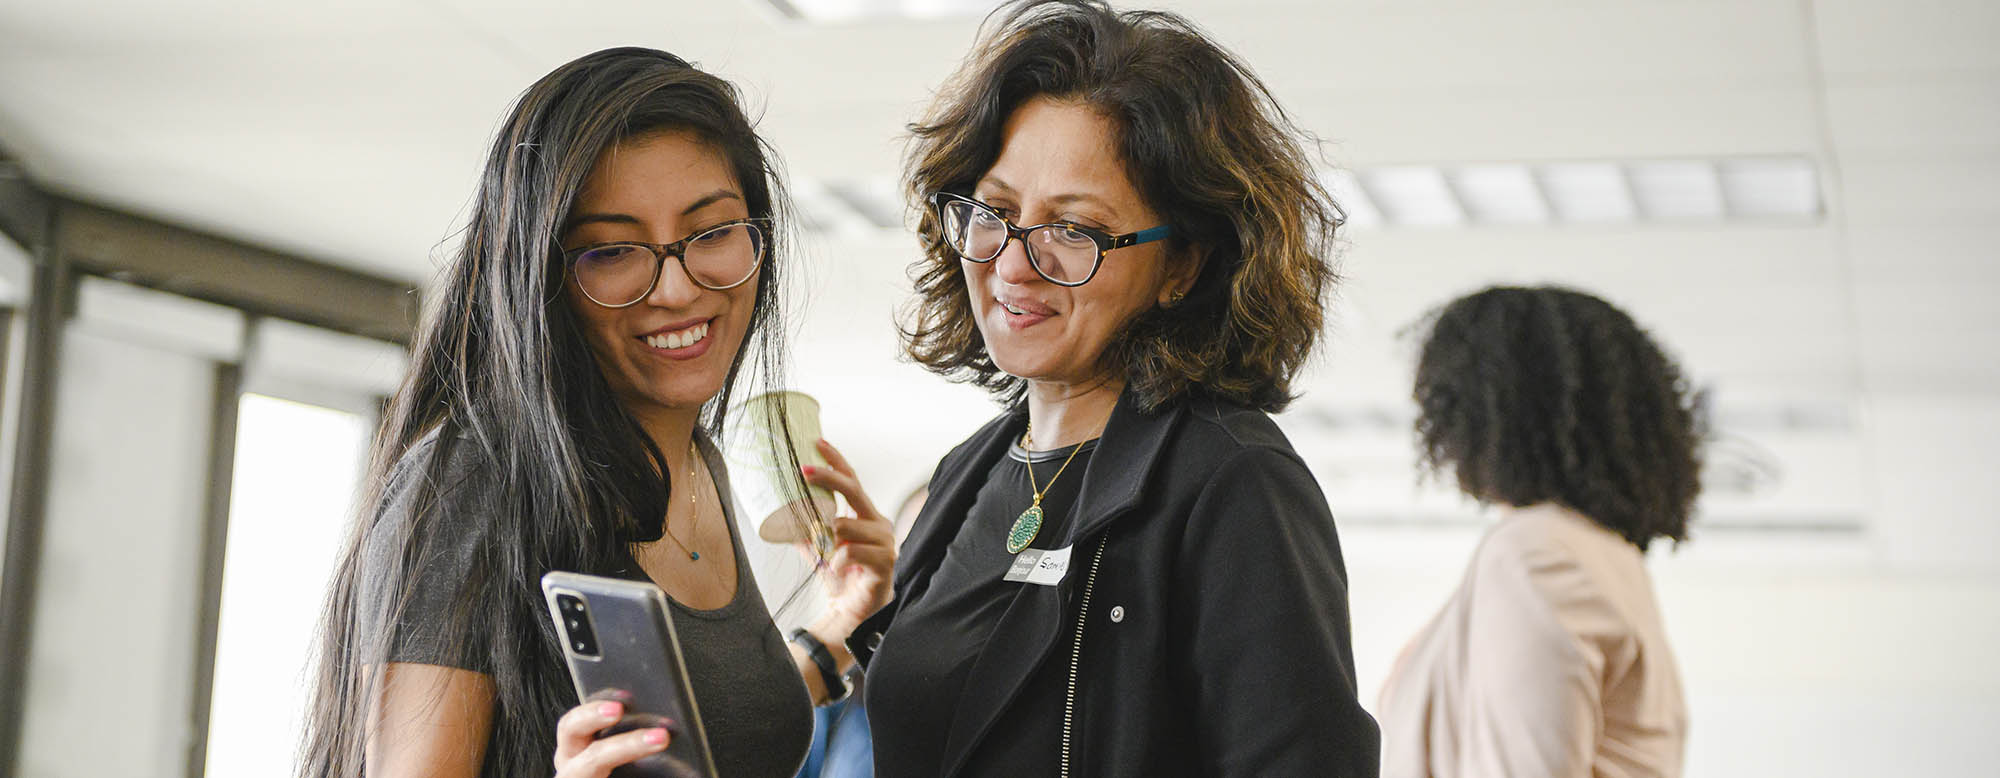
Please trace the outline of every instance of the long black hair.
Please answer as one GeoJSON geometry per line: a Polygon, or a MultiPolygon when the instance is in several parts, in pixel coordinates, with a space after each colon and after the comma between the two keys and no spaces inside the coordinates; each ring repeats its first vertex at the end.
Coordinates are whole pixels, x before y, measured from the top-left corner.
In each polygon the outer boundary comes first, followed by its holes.
{"type": "Polygon", "coordinates": [[[1707,425],[1698,394],[1692,391],[1675,362],[1629,315],[1602,299],[1562,287],[1492,287],[1450,302],[1430,322],[1417,367],[1414,395],[1421,411],[1416,424],[1423,462],[1434,473],[1450,468],[1464,492],[1484,502],[1521,506],[1552,501],[1580,512],[1644,550],[1656,538],[1685,541],[1692,506],[1700,490],[1700,447],[1707,425]]]}
{"type": "Polygon", "coordinates": [[[474,549],[445,625],[427,625],[447,636],[478,636],[496,695],[486,759],[488,775],[547,774],[556,718],[576,701],[562,666],[559,639],[547,617],[537,581],[548,570],[608,572],[622,566],[628,544],[659,539],[670,489],[663,453],[613,396],[563,292],[566,271],[556,240],[566,216],[601,152],[621,142],[664,131],[689,131],[726,159],[752,216],[774,224],[743,346],[733,358],[721,391],[701,411],[700,424],[717,434],[740,380],[778,384],[784,360],[780,313],[785,200],[775,157],[755,132],[732,85],[670,54],[636,47],[599,51],[563,65],[533,84],[515,101],[488,154],[461,247],[442,278],[416,341],[406,379],[390,404],[373,450],[359,512],[325,603],[300,764],[302,776],[360,775],[369,715],[419,564],[471,543],[474,549]],[[472,538],[439,536],[438,505],[475,472],[479,504],[491,509],[472,521],[472,538]],[[385,521],[384,501],[405,490],[414,495],[408,521],[385,521]],[[384,547],[396,550],[385,565],[365,551],[384,547]],[[410,456],[421,442],[431,447],[426,458],[410,456]]]}

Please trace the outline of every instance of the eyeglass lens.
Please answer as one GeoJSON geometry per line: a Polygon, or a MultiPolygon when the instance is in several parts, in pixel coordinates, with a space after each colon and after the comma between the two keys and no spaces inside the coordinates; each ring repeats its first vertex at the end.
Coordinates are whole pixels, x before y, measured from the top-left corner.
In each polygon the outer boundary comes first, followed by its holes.
{"type": "MultiPolygon", "coordinates": [[[[1062,283],[1080,283],[1090,276],[1100,254],[1099,246],[1087,234],[1060,225],[1047,225],[1029,231],[1025,237],[1029,259],[1036,269],[1051,280],[1062,283]]],[[[945,240],[952,248],[967,259],[981,262],[994,260],[1001,253],[1009,234],[1007,223],[997,212],[968,200],[946,199],[941,210],[945,240]]]]}
{"type": "MultiPolygon", "coordinates": [[[[620,243],[596,247],[577,255],[573,261],[574,273],[579,285],[594,300],[607,305],[623,305],[635,302],[648,293],[661,269],[658,257],[648,245],[620,243]]],[[[753,224],[729,224],[703,232],[688,239],[680,257],[686,271],[699,285],[714,289],[728,288],[744,282],[757,268],[762,252],[763,235],[753,224]]]]}

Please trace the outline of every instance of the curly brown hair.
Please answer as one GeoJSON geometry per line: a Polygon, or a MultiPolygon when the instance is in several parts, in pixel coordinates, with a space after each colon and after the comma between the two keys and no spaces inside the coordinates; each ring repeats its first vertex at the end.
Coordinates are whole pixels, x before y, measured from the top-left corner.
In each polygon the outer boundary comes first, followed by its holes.
{"type": "Polygon", "coordinates": [[[1644,550],[1655,537],[1685,541],[1692,505],[1699,491],[1700,443],[1707,428],[1700,398],[1689,387],[1677,365],[1629,315],[1597,297],[1560,287],[1494,287],[1454,300],[1435,314],[1419,358],[1414,393],[1420,412],[1416,425],[1424,464],[1433,473],[1453,469],[1462,491],[1482,501],[1521,506],[1553,501],[1580,512],[1644,550]]]}
{"type": "Polygon", "coordinates": [[[1204,267],[1181,304],[1140,312],[1114,339],[1103,358],[1107,373],[1121,373],[1143,410],[1150,410],[1195,390],[1268,412],[1280,411],[1293,397],[1291,381],[1310,355],[1323,326],[1323,307],[1336,277],[1332,259],[1343,214],[1320,183],[1304,147],[1310,136],[1297,128],[1253,72],[1183,17],[1160,11],[1115,11],[1095,0],[1029,0],[1000,11],[957,75],[943,88],[923,121],[913,124],[906,185],[910,202],[922,212],[919,230],[925,256],[910,268],[918,295],[901,328],[906,351],[915,361],[948,378],[984,387],[1008,405],[1022,397],[1027,382],[1003,372],[993,361],[978,330],[958,256],[943,242],[935,214],[922,206],[933,191],[968,194],[1000,154],[1004,124],[1016,109],[1033,98],[1044,97],[1091,106],[1114,123],[1121,160],[1146,203],[1173,228],[1169,252],[1206,251],[1204,267]]]}

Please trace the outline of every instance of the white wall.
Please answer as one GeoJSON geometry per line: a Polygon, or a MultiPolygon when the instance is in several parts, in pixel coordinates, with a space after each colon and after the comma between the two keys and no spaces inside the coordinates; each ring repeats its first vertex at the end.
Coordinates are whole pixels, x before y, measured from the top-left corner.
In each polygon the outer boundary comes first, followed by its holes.
{"type": "Polygon", "coordinates": [[[138,777],[180,775],[190,746],[190,707],[216,380],[216,363],[240,356],[244,317],[231,309],[95,278],[80,283],[75,314],[63,334],[49,490],[28,673],[21,768],[26,776],[122,775],[138,777]],[[86,749],[78,749],[79,733],[104,733],[86,749]]]}
{"type": "Polygon", "coordinates": [[[214,373],[209,361],[102,335],[73,331],[66,335],[54,442],[48,520],[45,527],[25,707],[21,774],[35,778],[96,775],[177,777],[186,763],[189,701],[214,373]]]}

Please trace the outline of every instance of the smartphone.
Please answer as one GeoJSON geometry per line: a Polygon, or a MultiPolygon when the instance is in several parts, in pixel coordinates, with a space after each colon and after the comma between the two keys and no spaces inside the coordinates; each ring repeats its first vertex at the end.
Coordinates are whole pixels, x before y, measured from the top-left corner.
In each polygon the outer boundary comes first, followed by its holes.
{"type": "Polygon", "coordinates": [[[624,702],[626,715],[618,724],[601,732],[599,737],[664,725],[671,733],[666,750],[612,771],[613,778],[718,778],[664,596],[658,586],[645,582],[557,571],[543,575],[541,582],[549,612],[563,641],[564,654],[579,700],[614,699],[624,702]]]}

